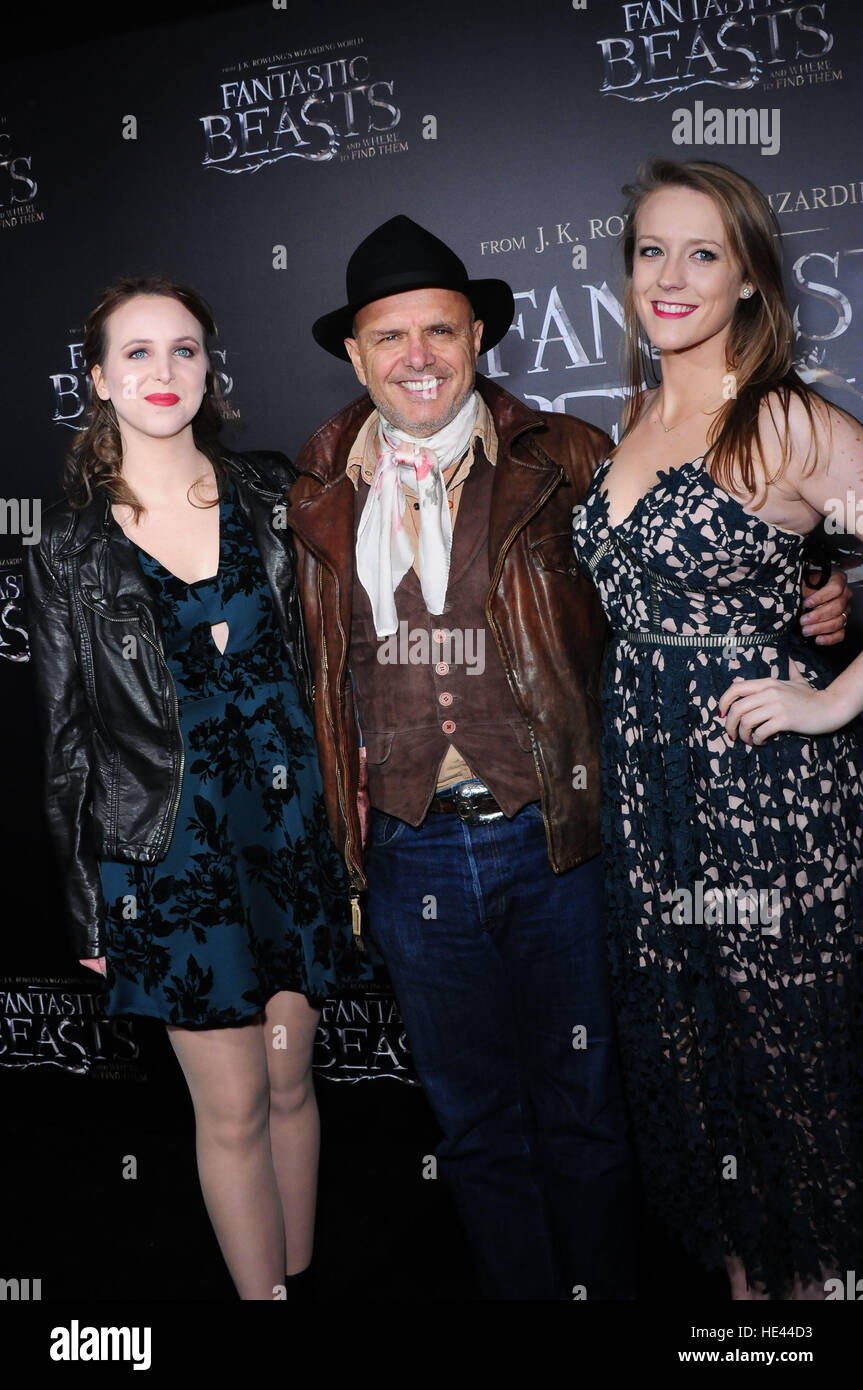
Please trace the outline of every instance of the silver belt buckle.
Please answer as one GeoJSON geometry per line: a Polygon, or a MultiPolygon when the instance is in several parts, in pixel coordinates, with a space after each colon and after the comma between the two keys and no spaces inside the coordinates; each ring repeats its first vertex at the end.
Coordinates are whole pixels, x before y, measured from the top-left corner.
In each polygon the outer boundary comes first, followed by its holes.
{"type": "Polygon", "coordinates": [[[487,809],[483,810],[479,809],[476,803],[481,799],[491,795],[488,787],[477,778],[473,781],[459,784],[453,789],[453,804],[460,820],[469,825],[474,826],[488,823],[501,818],[504,814],[499,808],[494,810],[487,809]]]}

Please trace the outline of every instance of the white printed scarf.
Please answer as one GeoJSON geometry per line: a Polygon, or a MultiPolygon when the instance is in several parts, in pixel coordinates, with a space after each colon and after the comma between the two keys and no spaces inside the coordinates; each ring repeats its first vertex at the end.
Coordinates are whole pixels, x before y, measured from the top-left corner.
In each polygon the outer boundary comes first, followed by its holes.
{"type": "Polygon", "coordinates": [[[423,597],[428,611],[436,615],[443,612],[448,583],[452,542],[452,523],[443,472],[465,453],[471,439],[479,407],[479,397],[474,390],[455,418],[436,434],[420,439],[400,430],[380,417],[378,432],[380,452],[367,499],[359,523],[356,545],[357,577],[370,598],[377,636],[384,637],[397,633],[395,591],[414,561],[414,552],[403,522],[406,501],[404,486],[416,492],[419,503],[418,567],[423,597]]]}

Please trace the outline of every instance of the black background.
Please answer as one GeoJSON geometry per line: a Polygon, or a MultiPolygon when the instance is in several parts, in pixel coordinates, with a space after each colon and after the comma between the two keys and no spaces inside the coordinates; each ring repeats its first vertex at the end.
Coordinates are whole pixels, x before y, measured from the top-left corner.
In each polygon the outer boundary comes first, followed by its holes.
{"type": "MultiPolygon", "coordinates": [[[[11,136],[4,154],[29,157],[41,221],[0,228],[3,322],[0,346],[3,496],[53,498],[71,430],[56,420],[52,376],[69,370],[68,350],[101,288],[119,275],[154,271],[195,284],[213,304],[233,386],[227,441],[239,448],[277,448],[295,455],[307,433],[358,391],[351,370],[314,346],[312,320],[343,302],[345,260],[369,229],[403,211],[454,245],[473,275],[500,275],[518,292],[521,318],[500,349],[501,384],[534,405],[553,402],[614,432],[620,409],[621,331],[604,307],[597,310],[603,352],[596,351],[590,289],[621,296],[622,273],[617,239],[590,236],[590,224],[620,213],[622,185],[647,154],[724,158],[772,193],[857,184],[858,202],[822,210],[790,207],[782,214],[789,298],[799,315],[801,353],[820,351],[825,395],[861,415],[861,313],[863,309],[863,164],[860,147],[863,34],[859,4],[825,0],[823,26],[834,39],[825,61],[842,80],[767,88],[794,58],[794,44],[818,48],[812,34],[792,28],[797,10],[815,24],[815,6],[789,5],[779,27],[784,64],[766,61],[760,81],[748,92],[705,84],[659,100],[645,82],[629,93],[604,94],[600,40],[625,35],[623,4],[592,0],[582,13],[563,0],[536,5],[438,0],[432,8],[376,3],[191,5],[154,2],[142,14],[115,3],[7,15],[0,78],[0,132],[11,136]],[[367,53],[374,78],[392,82],[402,152],[349,162],[285,159],[251,174],[205,168],[201,117],[216,113],[226,65],[318,45],[327,51],[296,60],[298,65],[367,53]],[[671,142],[673,109],[704,105],[778,107],[782,118],[782,149],[772,157],[750,148],[680,148],[671,142]],[[564,342],[536,343],[554,291],[590,361],[574,367],[564,342]],[[839,291],[851,310],[844,332],[824,339],[836,326],[839,291]],[[524,237],[524,246],[492,254],[489,243],[524,237]],[[138,119],[137,140],[121,138],[126,115],[138,119]],[[571,263],[576,237],[587,251],[586,268],[571,263]],[[287,270],[272,268],[276,245],[286,246],[287,270]],[[437,117],[437,140],[421,136],[427,115],[437,117]],[[361,35],[361,45],[344,51],[335,45],[361,35]],[[574,240],[555,240],[559,223],[574,240]],[[538,253],[539,227],[550,244],[538,253]]],[[[82,1291],[104,1299],[131,1288],[138,1297],[230,1296],[195,1188],[189,1103],[159,1029],[141,1029],[148,1081],[111,1083],[64,1076],[44,1067],[13,1075],[0,1064],[0,1092],[13,1117],[5,1155],[17,1182],[49,1195],[35,1230],[23,1217],[6,1247],[10,1272],[31,1270],[33,1249],[57,1298],[74,1288],[77,1247],[86,1248],[93,1193],[109,1202],[114,1255],[98,1269],[90,1259],[82,1291]],[[189,1273],[173,1261],[170,1278],[159,1272],[167,1231],[184,1216],[194,1224],[189,1273]],[[136,1142],[153,1155],[147,1184],[120,1184],[116,1154],[136,1142]],[[153,1191],[169,1204],[161,1224],[153,1221],[153,1191]],[[69,1248],[56,1233],[66,1218],[75,1233],[69,1248]]],[[[421,1093],[389,1081],[321,1088],[326,1134],[321,1219],[332,1297],[352,1296],[338,1241],[347,1233],[363,1255],[365,1297],[470,1297],[472,1285],[445,1193],[416,1175],[436,1136],[421,1093]]],[[[84,979],[63,944],[59,902],[39,813],[40,759],[28,665],[0,659],[3,765],[0,978],[54,973],[84,979]]],[[[681,1289],[680,1257],[668,1251],[644,1270],[643,1293],[681,1289]]],[[[20,572],[20,541],[0,535],[5,574],[20,572]]],[[[745,35],[769,59],[764,15],[745,35]]],[[[693,1273],[683,1284],[715,1299],[723,1289],[693,1273]]],[[[687,47],[697,26],[689,19],[674,45],[687,47]]],[[[343,139],[340,154],[362,144],[362,135],[343,139]]],[[[0,185],[0,211],[9,205],[9,183],[0,185]]]]}

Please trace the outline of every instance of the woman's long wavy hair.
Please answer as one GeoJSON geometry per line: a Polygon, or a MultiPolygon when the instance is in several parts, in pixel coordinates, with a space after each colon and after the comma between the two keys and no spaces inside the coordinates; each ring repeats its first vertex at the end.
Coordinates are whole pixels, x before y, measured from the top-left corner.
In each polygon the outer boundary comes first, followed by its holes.
{"type": "Polygon", "coordinates": [[[646,391],[660,381],[648,338],[637,319],[632,284],[638,213],[647,197],[663,188],[682,187],[708,195],[719,210],[733,256],[756,290],[752,297],[737,300],[727,345],[729,384],[727,403],[717,412],[709,430],[707,466],[711,475],[726,491],[737,491],[742,484],[761,506],[765,484],[782,475],[790,458],[789,408],[793,396],[801,401],[813,429],[810,470],[817,464],[812,403],[821,399],[806,386],[792,367],[794,332],[782,280],[780,231],[767,199],[749,180],[722,164],[708,161],[677,162],[658,158],[641,164],[635,181],[623,188],[625,198],[623,245],[626,277],[624,304],[627,345],[626,370],[630,395],[624,418],[624,433],[639,419],[646,391]],[[777,473],[768,477],[759,444],[760,407],[771,393],[770,417],[783,451],[777,473]]]}
{"type": "MultiPolygon", "coordinates": [[[[203,329],[205,350],[211,363],[208,345],[216,336],[216,325],[208,304],[195,289],[160,277],[140,277],[120,279],[105,290],[86,321],[83,349],[84,362],[88,375],[89,397],[84,427],[72,444],[65,461],[64,484],[66,494],[73,507],[84,508],[92,501],[97,489],[104,489],[112,502],[129,506],[137,523],[144,509],[122,475],[122,440],[113,404],[100,398],[93,385],[91,373],[94,366],[103,364],[107,353],[107,327],[112,314],[131,299],[141,296],[161,296],[177,300],[195,317],[203,329]]],[[[210,364],[206,373],[204,397],[192,423],[195,446],[212,462],[220,492],[226,475],[217,443],[222,424],[221,400],[217,380],[210,364]]],[[[218,498],[201,505],[215,505],[218,498]]]]}

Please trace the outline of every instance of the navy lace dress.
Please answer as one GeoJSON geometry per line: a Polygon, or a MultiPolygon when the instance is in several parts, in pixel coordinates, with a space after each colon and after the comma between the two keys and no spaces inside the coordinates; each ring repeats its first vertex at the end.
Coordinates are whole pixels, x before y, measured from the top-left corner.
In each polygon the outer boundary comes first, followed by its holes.
{"type": "Polygon", "coordinates": [[[746,512],[696,461],[660,473],[658,483],[617,527],[610,526],[604,490],[608,460],[598,468],[573,533],[576,556],[597,587],[613,631],[604,684],[603,819],[611,961],[625,1078],[647,1193],[686,1247],[707,1266],[722,1267],[724,1254],[737,1254],[750,1277],[781,1298],[795,1276],[817,1280],[860,1267],[863,1088],[860,951],[863,946],[863,754],[858,723],[824,738],[781,734],[756,747],[727,739],[717,702],[734,678],[788,677],[790,659],[818,689],[832,679],[827,663],[797,632],[802,539],[746,512]]]}
{"type": "Polygon", "coordinates": [[[318,1008],[329,995],[361,980],[366,970],[352,940],[348,892],[343,867],[328,830],[312,725],[300,705],[284,650],[263,565],[231,486],[220,502],[220,556],[217,576],[189,585],[140,550],[140,561],[155,590],[167,659],[176,687],[185,758],[179,807],[168,855],[156,865],[102,862],[102,881],[106,907],[108,1014],[147,1014],[181,1026],[207,1028],[237,1024],[258,1014],[271,996],[282,989],[301,992],[318,1008]],[[213,641],[211,626],[224,620],[230,630],[224,655],[213,641]]]}

